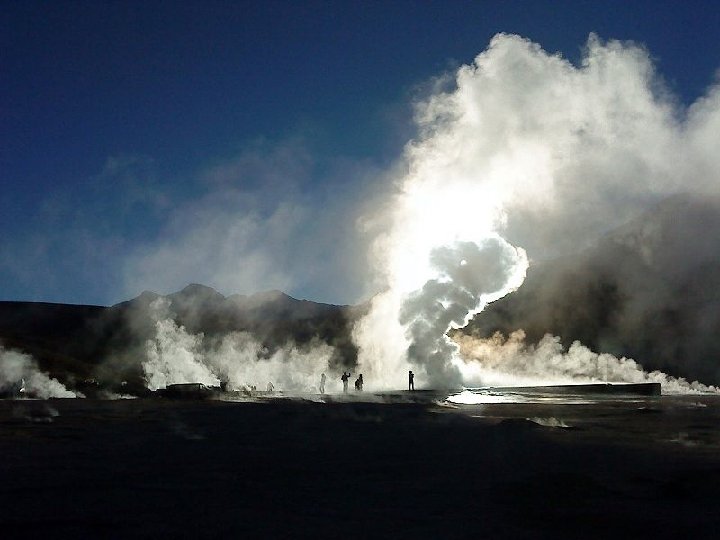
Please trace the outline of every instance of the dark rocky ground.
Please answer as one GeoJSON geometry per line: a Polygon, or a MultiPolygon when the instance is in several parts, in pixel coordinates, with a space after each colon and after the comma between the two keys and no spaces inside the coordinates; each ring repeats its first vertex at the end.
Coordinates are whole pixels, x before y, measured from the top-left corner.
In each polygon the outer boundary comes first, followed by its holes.
{"type": "Polygon", "coordinates": [[[720,432],[720,400],[714,397],[666,397],[636,401],[606,401],[576,405],[553,403],[480,405],[451,408],[431,401],[368,396],[369,401],[337,400],[326,403],[290,399],[255,402],[180,402],[156,400],[98,400],[0,401],[0,533],[3,538],[234,538],[249,537],[282,538],[715,538],[720,524],[720,432]],[[542,426],[537,423],[568,425],[564,428],[542,426]]]}

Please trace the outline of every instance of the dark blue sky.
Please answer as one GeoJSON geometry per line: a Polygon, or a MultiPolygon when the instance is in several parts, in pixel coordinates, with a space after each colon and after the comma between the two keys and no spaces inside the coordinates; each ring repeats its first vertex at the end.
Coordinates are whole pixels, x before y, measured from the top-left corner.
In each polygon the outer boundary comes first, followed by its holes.
{"type": "MultiPolygon", "coordinates": [[[[693,102],[711,84],[720,65],[720,12],[715,2],[516,1],[264,2],[1,2],[0,19],[0,299],[110,304],[146,289],[141,280],[127,280],[125,260],[140,249],[153,249],[155,240],[172,233],[172,212],[211,192],[207,173],[260,146],[262,155],[274,155],[276,145],[299,144],[308,161],[294,187],[302,197],[327,201],[333,188],[361,196],[361,174],[343,179],[339,165],[383,170],[397,157],[411,132],[411,100],[431,77],[472,60],[498,31],[518,33],[540,44],[544,49],[577,61],[589,33],[646,44],[668,85],[685,105],[693,102]]],[[[290,294],[327,301],[349,301],[322,278],[289,283],[290,294]]],[[[234,188],[251,192],[261,191],[268,174],[234,176],[234,188]]],[[[166,293],[195,278],[177,275],[166,283],[166,293]]]]}

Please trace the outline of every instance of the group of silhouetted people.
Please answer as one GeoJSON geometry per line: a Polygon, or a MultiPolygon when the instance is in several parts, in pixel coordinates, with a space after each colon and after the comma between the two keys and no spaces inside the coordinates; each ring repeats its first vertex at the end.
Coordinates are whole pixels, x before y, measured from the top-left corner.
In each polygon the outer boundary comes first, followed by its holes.
{"type": "MultiPolygon", "coordinates": [[[[351,372],[346,372],[344,371],[341,378],[343,385],[343,392],[347,394],[349,380],[351,376],[351,372]]],[[[358,377],[355,381],[354,385],[356,391],[362,391],[364,382],[362,373],[358,377]]],[[[321,394],[324,389],[324,373],[321,379],[321,389],[322,387],[321,394]]]]}
{"type": "MultiPolygon", "coordinates": [[[[347,394],[349,381],[351,376],[350,372],[343,371],[341,378],[343,385],[343,392],[347,394]]],[[[364,380],[362,374],[359,374],[354,383],[355,391],[363,391],[364,380]]],[[[414,382],[414,373],[410,370],[408,373],[408,391],[415,391],[414,382]]],[[[325,394],[325,387],[327,378],[325,373],[322,373],[320,378],[319,391],[321,394],[325,394]]],[[[251,386],[246,386],[243,390],[247,393],[252,393],[257,391],[257,387],[253,385],[251,386]]],[[[275,389],[273,382],[268,382],[267,387],[267,393],[272,393],[275,389]]],[[[228,381],[221,381],[220,388],[223,391],[227,391],[228,381]]],[[[24,392],[24,378],[23,380],[23,386],[20,390],[20,393],[24,392]]]]}
{"type": "MultiPolygon", "coordinates": [[[[348,393],[348,387],[351,376],[350,372],[343,371],[341,378],[340,378],[343,384],[343,392],[348,393]]],[[[408,391],[415,391],[414,380],[415,374],[410,370],[408,373],[408,391]]],[[[356,391],[363,391],[363,386],[364,382],[363,375],[359,374],[354,384],[356,391]]],[[[323,372],[320,379],[319,390],[321,394],[325,393],[326,376],[323,372]]]]}

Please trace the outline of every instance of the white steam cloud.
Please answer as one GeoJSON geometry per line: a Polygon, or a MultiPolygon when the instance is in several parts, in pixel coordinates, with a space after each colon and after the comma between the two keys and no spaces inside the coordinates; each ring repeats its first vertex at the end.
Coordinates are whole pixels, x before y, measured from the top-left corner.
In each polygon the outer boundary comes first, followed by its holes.
{"type": "Polygon", "coordinates": [[[289,343],[270,354],[254,336],[247,332],[233,332],[214,340],[207,339],[202,333],[194,335],[176,323],[169,308],[170,304],[168,299],[160,297],[151,304],[155,325],[155,336],[146,342],[146,357],[142,364],[148,389],[157,390],[171,384],[198,382],[211,386],[218,386],[223,380],[231,391],[255,387],[260,390],[266,390],[270,382],[275,390],[298,392],[316,392],[322,372],[327,372],[335,348],[319,341],[313,341],[301,348],[289,343]]]}
{"type": "Polygon", "coordinates": [[[0,392],[8,392],[23,397],[31,397],[43,399],[54,398],[74,398],[83,396],[69,390],[56,379],[39,370],[35,361],[31,356],[12,350],[8,350],[0,345],[0,392]]]}
{"type": "Polygon", "coordinates": [[[443,340],[446,330],[481,309],[492,294],[496,299],[521,284],[526,264],[523,248],[531,260],[552,257],[579,250],[661,199],[677,192],[719,193],[720,160],[716,141],[720,120],[720,88],[714,87],[687,111],[679,108],[656,74],[647,51],[631,43],[603,42],[591,35],[579,66],[518,36],[498,34],[472,64],[459,68],[453,89],[433,95],[417,107],[418,138],[406,146],[403,171],[396,180],[397,192],[388,210],[369,217],[367,222],[390,222],[387,232],[377,237],[373,253],[386,289],[373,299],[369,314],[355,326],[354,337],[360,348],[360,366],[381,386],[400,386],[408,368],[420,368],[419,383],[457,382],[459,361],[454,347],[443,340]],[[511,257],[482,265],[475,278],[488,281],[472,290],[437,264],[437,256],[462,246],[483,253],[492,239],[511,257]],[[456,303],[452,282],[468,297],[456,303]]]}
{"type": "Polygon", "coordinates": [[[446,335],[448,329],[464,327],[472,314],[480,310],[488,302],[519,286],[524,278],[527,262],[523,250],[517,250],[500,238],[491,238],[479,245],[473,242],[459,242],[452,246],[436,248],[430,255],[432,265],[438,273],[438,277],[430,280],[418,291],[410,294],[404,304],[400,314],[400,323],[406,327],[411,344],[408,350],[408,358],[411,363],[425,368],[431,384],[453,386],[462,382],[460,368],[446,360],[454,357],[457,347],[446,335]]]}
{"type": "Polygon", "coordinates": [[[547,335],[536,345],[525,344],[525,333],[519,329],[507,338],[498,333],[487,339],[458,334],[454,338],[459,346],[461,357],[465,360],[464,379],[467,385],[520,386],[567,383],[625,382],[632,383],[659,382],[664,393],[697,393],[718,392],[718,388],[668,375],[659,371],[646,372],[633,359],[619,358],[605,353],[597,354],[576,340],[566,352],[558,337],[547,335]]]}
{"type": "Polygon", "coordinates": [[[220,382],[219,378],[213,373],[206,363],[205,355],[202,351],[202,335],[197,336],[189,334],[184,327],[178,325],[170,317],[156,321],[156,333],[155,338],[147,341],[146,346],[147,359],[142,363],[148,388],[154,390],[173,384],[196,382],[216,387],[220,382]]]}

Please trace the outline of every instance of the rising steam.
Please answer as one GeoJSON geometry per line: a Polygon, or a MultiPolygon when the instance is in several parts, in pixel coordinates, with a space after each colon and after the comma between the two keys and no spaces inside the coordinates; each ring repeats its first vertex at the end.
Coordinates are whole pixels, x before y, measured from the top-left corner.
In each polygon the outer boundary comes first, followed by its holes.
{"type": "Polygon", "coordinates": [[[718,392],[718,388],[668,375],[659,371],[646,372],[632,359],[615,357],[609,354],[597,354],[576,341],[565,351],[558,337],[547,335],[536,345],[526,345],[524,332],[520,330],[512,333],[507,339],[499,333],[487,339],[457,334],[455,339],[460,349],[460,354],[464,360],[464,379],[467,385],[520,386],[565,383],[628,382],[635,383],[656,382],[661,384],[664,393],[697,393],[718,392]]]}
{"type": "Polygon", "coordinates": [[[8,350],[0,345],[0,392],[8,392],[21,397],[31,397],[43,399],[54,398],[74,398],[83,396],[69,390],[56,379],[39,370],[36,362],[31,356],[12,350],[8,350]]]}
{"type": "MultiPolygon", "coordinates": [[[[374,298],[368,315],[355,326],[354,337],[360,348],[360,365],[381,386],[399,386],[408,368],[418,368],[420,384],[455,383],[462,379],[455,347],[443,338],[448,328],[459,324],[492,300],[521,285],[527,263],[522,247],[531,260],[552,257],[580,250],[659,200],[678,192],[719,193],[720,154],[716,150],[716,136],[720,120],[720,90],[716,87],[686,111],[680,110],[656,74],[647,51],[631,43],[603,42],[591,34],[581,64],[575,65],[518,36],[498,34],[472,64],[459,68],[453,89],[430,96],[417,109],[418,138],[406,146],[403,171],[396,179],[397,192],[388,212],[367,219],[391,224],[386,233],[377,237],[373,252],[386,289],[374,298]],[[460,246],[482,256],[482,265],[458,266],[460,246]],[[468,275],[478,282],[467,285],[468,275]],[[488,260],[494,249],[497,261],[488,260]]],[[[646,376],[630,360],[617,360],[631,380],[646,376]]],[[[531,361],[534,356],[515,348],[518,360],[531,361]]],[[[567,370],[580,369],[580,363],[566,362],[567,370]]],[[[556,342],[551,339],[538,350],[544,350],[556,342]]]]}
{"type": "Polygon", "coordinates": [[[222,382],[227,382],[229,390],[240,390],[254,387],[265,390],[270,382],[276,390],[301,392],[316,391],[321,374],[327,370],[335,348],[319,341],[313,341],[301,348],[291,343],[287,343],[271,354],[250,332],[232,332],[216,339],[210,339],[201,334],[192,334],[174,320],[174,315],[170,310],[170,300],[161,296],[150,304],[152,315],[155,320],[155,336],[146,342],[146,357],[142,365],[148,389],[157,390],[171,384],[197,382],[216,387],[222,382]]]}
{"type": "Polygon", "coordinates": [[[424,366],[430,383],[435,386],[455,387],[463,381],[457,365],[447,362],[455,356],[458,347],[446,336],[448,330],[465,326],[471,315],[482,309],[487,302],[495,299],[520,285],[524,279],[527,262],[524,252],[516,249],[500,238],[489,238],[480,245],[472,242],[459,242],[454,245],[435,249],[429,257],[439,277],[429,280],[420,290],[409,294],[400,313],[400,323],[406,327],[411,344],[408,350],[408,359],[414,366],[424,366]]]}

